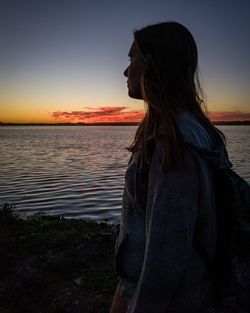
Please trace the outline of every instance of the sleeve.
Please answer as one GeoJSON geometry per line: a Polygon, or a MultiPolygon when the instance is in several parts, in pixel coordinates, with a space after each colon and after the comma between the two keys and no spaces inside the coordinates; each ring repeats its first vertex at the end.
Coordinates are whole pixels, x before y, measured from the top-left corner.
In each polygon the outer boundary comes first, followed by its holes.
{"type": "MultiPolygon", "coordinates": [[[[155,150],[149,172],[147,204],[146,209],[146,238],[144,259],[142,268],[138,282],[135,291],[128,308],[127,313],[163,313],[167,312],[169,304],[177,288],[191,252],[193,236],[198,210],[198,201],[199,175],[195,159],[190,152],[185,147],[185,157],[187,168],[185,171],[161,171],[160,166],[161,161],[155,150]]],[[[163,151],[162,148],[158,151],[163,151]]]]}

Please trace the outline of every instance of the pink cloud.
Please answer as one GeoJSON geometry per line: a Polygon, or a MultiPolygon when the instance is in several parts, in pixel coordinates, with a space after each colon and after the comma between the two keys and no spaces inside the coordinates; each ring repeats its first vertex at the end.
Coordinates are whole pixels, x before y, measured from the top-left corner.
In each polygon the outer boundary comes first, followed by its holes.
{"type": "MultiPolygon", "coordinates": [[[[68,122],[72,123],[83,122],[87,123],[108,122],[139,122],[143,119],[145,115],[144,111],[127,110],[127,107],[100,107],[94,108],[88,107],[84,107],[84,110],[80,111],[63,111],[49,112],[56,122],[68,122]]],[[[208,111],[208,117],[213,121],[235,121],[250,120],[250,113],[239,110],[232,111],[208,111]]]]}
{"type": "Polygon", "coordinates": [[[138,122],[142,120],[145,114],[145,111],[125,111],[126,107],[101,107],[95,108],[85,107],[83,111],[73,111],[69,112],[61,111],[56,111],[49,114],[55,119],[55,121],[76,123],[77,122],[93,123],[100,122],[138,122]]]}
{"type": "Polygon", "coordinates": [[[244,112],[240,110],[236,110],[232,111],[223,111],[219,112],[213,111],[208,112],[208,114],[209,118],[213,121],[237,121],[250,120],[250,113],[248,112],[244,112]]]}

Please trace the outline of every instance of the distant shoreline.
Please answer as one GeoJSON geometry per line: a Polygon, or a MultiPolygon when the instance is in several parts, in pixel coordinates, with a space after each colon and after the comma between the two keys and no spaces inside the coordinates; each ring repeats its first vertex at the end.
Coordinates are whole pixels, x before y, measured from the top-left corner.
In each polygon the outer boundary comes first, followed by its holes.
{"type": "MultiPolygon", "coordinates": [[[[140,124],[138,122],[116,123],[117,122],[109,123],[60,123],[6,123],[0,122],[0,126],[136,126],[140,124]]],[[[214,121],[213,124],[216,125],[250,125],[250,121],[246,120],[242,121],[214,121]]]]}
{"type": "Polygon", "coordinates": [[[0,121],[0,126],[135,126],[139,124],[140,123],[135,122],[135,123],[130,122],[128,123],[1,123],[0,121]]]}

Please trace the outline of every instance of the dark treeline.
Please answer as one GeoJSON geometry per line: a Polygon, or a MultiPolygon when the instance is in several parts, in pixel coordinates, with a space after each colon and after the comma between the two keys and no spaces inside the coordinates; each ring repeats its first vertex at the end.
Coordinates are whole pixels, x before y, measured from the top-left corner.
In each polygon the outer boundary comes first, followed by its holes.
{"type": "Polygon", "coordinates": [[[0,122],[0,126],[132,126],[140,124],[137,122],[122,122],[104,123],[85,123],[81,122],[77,123],[6,123],[0,122]]]}
{"type": "Polygon", "coordinates": [[[242,121],[219,121],[213,122],[213,124],[218,125],[250,125],[250,121],[249,120],[246,120],[242,121]]]}
{"type": "MultiPolygon", "coordinates": [[[[139,122],[112,122],[106,123],[102,122],[96,123],[85,123],[81,122],[77,123],[8,123],[0,122],[0,126],[134,126],[139,125],[139,122]]],[[[249,120],[245,120],[243,121],[214,121],[213,124],[218,125],[250,125],[250,121],[249,120]]]]}

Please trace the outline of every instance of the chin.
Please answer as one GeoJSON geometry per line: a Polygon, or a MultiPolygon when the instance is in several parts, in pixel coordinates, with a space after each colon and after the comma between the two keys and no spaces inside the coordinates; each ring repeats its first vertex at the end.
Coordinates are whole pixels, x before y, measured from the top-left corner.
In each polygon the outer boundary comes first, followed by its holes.
{"type": "Polygon", "coordinates": [[[129,98],[130,97],[136,99],[142,100],[142,97],[140,93],[133,92],[130,88],[128,91],[129,98]]]}

